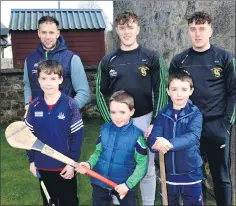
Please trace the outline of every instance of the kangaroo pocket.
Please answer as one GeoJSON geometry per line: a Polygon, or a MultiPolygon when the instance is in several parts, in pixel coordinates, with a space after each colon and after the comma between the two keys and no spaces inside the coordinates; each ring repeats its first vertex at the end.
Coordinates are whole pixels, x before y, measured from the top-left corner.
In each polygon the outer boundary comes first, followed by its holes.
{"type": "Polygon", "coordinates": [[[220,144],[220,145],[225,144],[226,138],[229,138],[230,133],[229,132],[227,128],[228,128],[228,125],[225,125],[225,122],[222,116],[221,118],[217,118],[209,120],[204,121],[203,126],[202,135],[207,138],[214,140],[220,144]]]}

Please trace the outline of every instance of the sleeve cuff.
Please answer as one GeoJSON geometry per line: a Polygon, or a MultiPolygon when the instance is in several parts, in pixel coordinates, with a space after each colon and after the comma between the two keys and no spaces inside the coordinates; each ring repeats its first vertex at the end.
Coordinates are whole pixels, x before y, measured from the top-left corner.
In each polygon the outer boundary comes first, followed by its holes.
{"type": "Polygon", "coordinates": [[[132,189],[128,184],[126,181],[125,184],[129,190],[132,189]]]}
{"type": "Polygon", "coordinates": [[[89,163],[90,169],[94,169],[93,168],[90,162],[88,161],[87,160],[88,165],[89,163]]]}

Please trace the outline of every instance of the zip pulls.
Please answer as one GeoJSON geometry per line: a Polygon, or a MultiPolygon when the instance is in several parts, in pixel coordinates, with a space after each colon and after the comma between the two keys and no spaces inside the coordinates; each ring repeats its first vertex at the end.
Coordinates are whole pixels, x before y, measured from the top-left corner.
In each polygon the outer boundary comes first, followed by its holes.
{"type": "Polygon", "coordinates": [[[48,60],[48,55],[49,51],[45,51],[45,59],[48,60]]]}

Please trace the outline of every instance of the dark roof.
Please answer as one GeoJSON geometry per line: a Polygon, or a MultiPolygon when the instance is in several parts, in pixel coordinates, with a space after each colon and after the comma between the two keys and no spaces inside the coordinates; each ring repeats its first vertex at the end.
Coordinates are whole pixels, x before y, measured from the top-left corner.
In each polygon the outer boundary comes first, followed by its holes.
{"type": "Polygon", "coordinates": [[[7,36],[9,32],[9,30],[5,25],[1,23],[1,36],[7,36]]]}
{"type": "Polygon", "coordinates": [[[74,29],[105,29],[106,27],[104,19],[102,13],[102,9],[12,9],[11,14],[9,30],[38,30],[38,20],[43,16],[47,15],[55,17],[59,22],[59,29],[65,30],[74,29]]]}

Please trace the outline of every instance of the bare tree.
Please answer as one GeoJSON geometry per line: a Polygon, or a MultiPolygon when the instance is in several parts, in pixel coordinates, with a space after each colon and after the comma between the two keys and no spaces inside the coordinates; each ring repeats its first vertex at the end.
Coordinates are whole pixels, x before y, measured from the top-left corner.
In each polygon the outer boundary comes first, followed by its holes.
{"type": "MultiPolygon", "coordinates": [[[[78,1],[77,5],[78,9],[102,9],[100,4],[96,1],[78,1]]],[[[106,13],[107,12],[103,10],[103,15],[107,28],[110,29],[112,24],[112,23],[109,19],[106,13]]]]}

